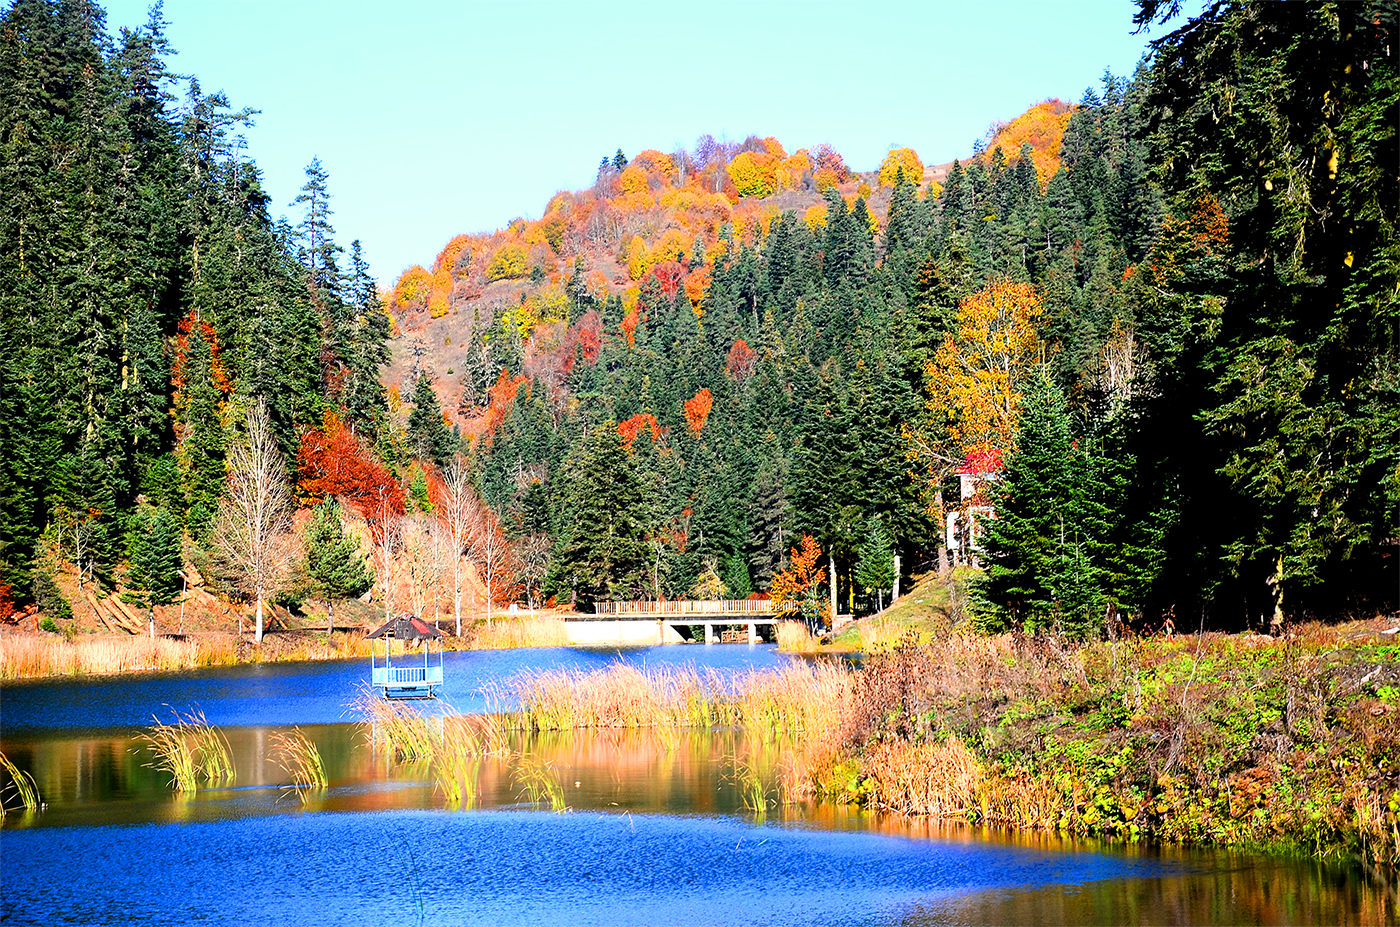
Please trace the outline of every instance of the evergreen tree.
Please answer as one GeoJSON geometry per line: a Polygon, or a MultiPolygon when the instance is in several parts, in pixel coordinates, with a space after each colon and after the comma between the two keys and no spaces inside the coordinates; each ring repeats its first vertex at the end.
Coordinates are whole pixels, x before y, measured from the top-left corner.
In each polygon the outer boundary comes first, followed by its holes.
{"type": "Polygon", "coordinates": [[[180,592],[183,560],[182,549],[182,535],[177,515],[163,507],[158,509],[144,508],[138,511],[134,517],[127,552],[129,566],[126,579],[129,600],[144,607],[170,604],[180,592]]]}
{"type": "Polygon", "coordinates": [[[859,559],[855,567],[855,580],[866,592],[876,600],[876,611],[883,611],[885,591],[893,589],[894,577],[894,550],[889,536],[879,521],[874,520],[860,549],[859,559]]]}
{"type": "Polygon", "coordinates": [[[414,407],[408,418],[408,437],[415,456],[443,465],[452,457],[455,449],[451,431],[447,427],[437,395],[427,374],[420,373],[412,398],[414,407]]]}
{"type": "Polygon", "coordinates": [[[304,535],[306,573],[311,581],[314,595],[326,601],[328,612],[328,633],[334,629],[334,600],[361,596],[373,586],[374,577],[361,550],[359,538],[344,532],[340,507],[332,500],[327,500],[315,509],[304,535]]]}

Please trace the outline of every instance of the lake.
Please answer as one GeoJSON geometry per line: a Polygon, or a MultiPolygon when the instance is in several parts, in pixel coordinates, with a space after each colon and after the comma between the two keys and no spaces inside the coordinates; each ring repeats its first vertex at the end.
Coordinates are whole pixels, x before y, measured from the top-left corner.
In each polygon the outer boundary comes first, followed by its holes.
{"type": "MultiPolygon", "coordinates": [[[[0,921],[19,924],[779,924],[1384,923],[1395,921],[1395,896],[1356,867],[1231,853],[1106,845],[877,814],[852,806],[778,802],[786,744],[733,731],[608,730],[512,735],[509,756],[486,757],[475,771],[476,793],[464,808],[449,810],[427,764],[397,762],[350,708],[369,674],[366,662],[240,666],[187,673],[22,683],[0,686],[0,750],[36,778],[46,809],[8,814],[0,827],[0,921]],[[233,784],[174,794],[139,735],[154,715],[168,721],[172,711],[200,710],[227,735],[238,774],[233,784]],[[275,737],[296,725],[316,744],[325,762],[330,787],[301,801],[276,759],[275,737]],[[528,788],[527,766],[557,785],[561,812],[528,788]],[[760,781],[762,811],[743,784],[749,775],[760,781]]],[[[443,698],[422,708],[477,713],[502,708],[492,688],[526,669],[601,668],[618,659],[651,667],[693,664],[724,675],[773,668],[791,659],[762,644],[609,650],[561,649],[448,653],[443,698]]]]}

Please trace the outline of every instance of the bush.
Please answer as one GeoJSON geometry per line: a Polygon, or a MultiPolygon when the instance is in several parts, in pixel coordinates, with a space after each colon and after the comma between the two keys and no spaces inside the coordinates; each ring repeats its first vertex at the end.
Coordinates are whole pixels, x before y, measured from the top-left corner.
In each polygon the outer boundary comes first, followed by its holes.
{"type": "MultiPolygon", "coordinates": [[[[33,581],[34,598],[39,610],[46,615],[46,619],[51,625],[53,618],[68,620],[73,618],[71,607],[59,589],[50,573],[42,568],[35,570],[33,581]]],[[[58,630],[55,628],[46,628],[46,630],[58,630]]]]}
{"type": "Polygon", "coordinates": [[[39,628],[44,631],[52,633],[59,633],[59,629],[51,617],[45,615],[39,624],[39,628]]]}

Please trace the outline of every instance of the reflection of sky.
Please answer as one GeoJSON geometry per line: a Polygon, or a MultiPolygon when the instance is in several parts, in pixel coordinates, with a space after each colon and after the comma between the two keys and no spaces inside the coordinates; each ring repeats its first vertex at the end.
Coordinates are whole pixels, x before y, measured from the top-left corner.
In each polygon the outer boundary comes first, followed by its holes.
{"type": "Polygon", "coordinates": [[[357,814],[296,814],[183,825],[39,829],[0,832],[7,862],[0,918],[15,922],[281,924],[890,924],[957,894],[988,888],[1090,883],[1159,874],[1172,868],[1149,858],[1036,850],[1000,844],[910,840],[876,834],[749,824],[733,817],[524,812],[451,813],[395,811],[357,814]],[[53,860],[83,860],[54,879],[53,860]]]}
{"type": "MultiPolygon", "coordinates": [[[[170,721],[172,710],[202,709],[210,723],[221,726],[327,724],[356,719],[346,710],[369,679],[368,660],[307,663],[259,664],[177,673],[49,680],[0,686],[0,731],[6,734],[42,728],[116,729],[131,730],[148,725],[153,714],[170,721]]],[[[789,660],[770,645],[669,646],[625,649],[564,648],[450,652],[444,656],[444,684],[439,701],[417,704],[441,711],[449,705],[462,713],[490,711],[489,687],[525,670],[597,669],[619,660],[650,666],[696,666],[728,673],[779,666],[789,660]]]]}

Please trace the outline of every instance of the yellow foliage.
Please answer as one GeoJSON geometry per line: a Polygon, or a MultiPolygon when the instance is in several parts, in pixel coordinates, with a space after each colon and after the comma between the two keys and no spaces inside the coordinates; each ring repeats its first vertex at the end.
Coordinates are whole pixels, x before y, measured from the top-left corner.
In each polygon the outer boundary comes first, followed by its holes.
{"type": "Polygon", "coordinates": [[[1044,309],[1033,285],[996,281],[959,303],[956,333],[949,333],[925,370],[930,398],[926,406],[935,423],[945,423],[960,455],[988,449],[1007,450],[1012,446],[1019,410],[1021,384],[1040,354],[1040,342],[1035,330],[1044,309]]]}
{"type": "Polygon", "coordinates": [[[878,177],[881,187],[891,187],[895,185],[899,171],[902,167],[907,179],[916,185],[921,184],[924,172],[924,166],[913,148],[897,148],[890,151],[881,165],[878,177]]]}
{"type": "Polygon", "coordinates": [[[408,308],[419,308],[424,304],[431,294],[433,286],[431,275],[421,265],[415,264],[402,272],[394,288],[394,300],[400,306],[408,308]]]}
{"type": "Polygon", "coordinates": [[[632,285],[623,290],[621,297],[624,309],[629,313],[636,309],[640,293],[638,286],[632,285]]]}
{"type": "Polygon", "coordinates": [[[806,149],[800,149],[784,161],[783,165],[794,178],[799,178],[807,172],[812,170],[813,163],[806,149]]]}
{"type": "Polygon", "coordinates": [[[825,204],[817,204],[808,208],[804,216],[804,223],[814,232],[826,226],[827,222],[827,209],[825,204]]]}
{"type": "Polygon", "coordinates": [[[873,191],[869,184],[863,181],[856,187],[856,196],[862,198],[869,199],[873,191]]]}
{"type": "Polygon", "coordinates": [[[530,245],[547,244],[547,239],[542,222],[533,222],[527,225],[521,237],[523,243],[530,245]]]}
{"type": "Polygon", "coordinates": [[[671,188],[665,191],[658,199],[659,205],[678,211],[682,211],[703,208],[701,196],[690,188],[680,189],[671,188]]]}
{"type": "Polygon", "coordinates": [[[619,188],[623,194],[642,193],[650,193],[650,187],[646,172],[632,163],[621,174],[619,178],[619,188]]]}
{"type": "Polygon", "coordinates": [[[771,154],[752,152],[741,152],[728,164],[728,172],[740,197],[765,197],[773,194],[775,187],[775,174],[779,159],[771,154]]]}
{"type": "Polygon", "coordinates": [[[693,235],[689,235],[676,228],[670,228],[665,231],[657,242],[648,249],[652,265],[677,260],[678,256],[688,254],[693,244],[693,235]]]}
{"type": "Polygon", "coordinates": [[[936,181],[931,181],[925,190],[923,194],[925,198],[931,198],[936,201],[940,198],[943,190],[943,184],[936,181]]]}
{"type": "Polygon", "coordinates": [[[492,258],[487,268],[486,275],[489,282],[502,279],[516,279],[524,277],[529,274],[528,256],[526,251],[520,244],[506,244],[501,247],[492,258]]]}
{"type": "Polygon", "coordinates": [[[838,178],[836,172],[830,168],[821,168],[815,173],[814,178],[815,184],[818,191],[823,193],[830,189],[835,188],[838,184],[838,178]]]}
{"type": "Polygon", "coordinates": [[[1064,133],[1074,108],[1057,99],[1050,99],[1037,104],[1015,119],[998,127],[986,149],[989,153],[1000,147],[1009,163],[1016,160],[1023,145],[1030,144],[1032,148],[1031,158],[1043,189],[1060,167],[1059,154],[1064,133]]]}
{"type": "Polygon", "coordinates": [[[634,236],[627,247],[626,258],[629,275],[633,280],[639,280],[649,271],[653,263],[645,242],[640,236],[634,236]]]}
{"type": "Polygon", "coordinates": [[[428,308],[432,318],[441,318],[447,314],[449,307],[449,294],[445,291],[440,290],[434,292],[428,303],[428,308]]]}

